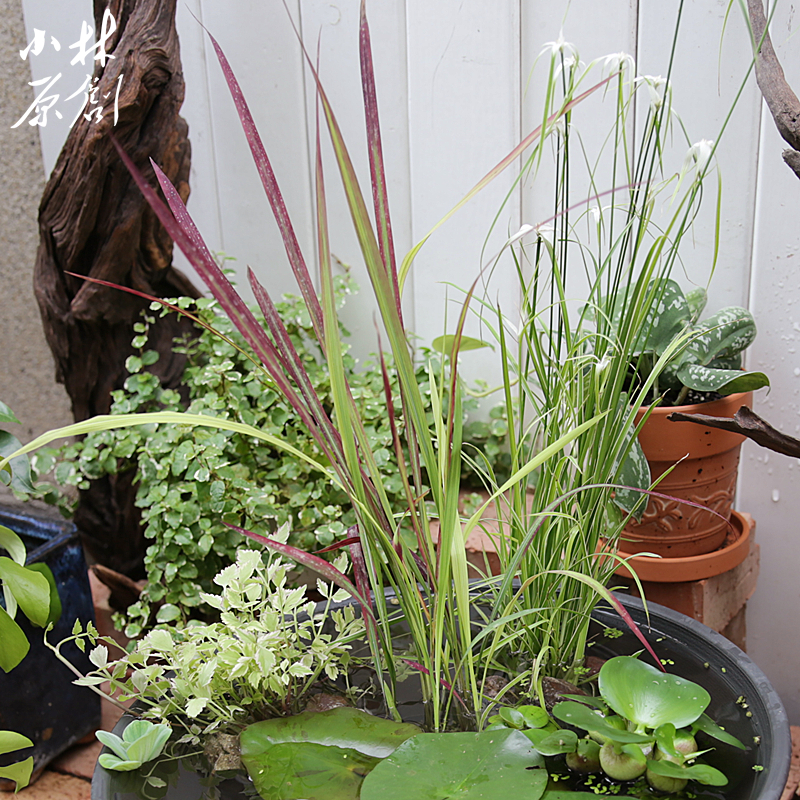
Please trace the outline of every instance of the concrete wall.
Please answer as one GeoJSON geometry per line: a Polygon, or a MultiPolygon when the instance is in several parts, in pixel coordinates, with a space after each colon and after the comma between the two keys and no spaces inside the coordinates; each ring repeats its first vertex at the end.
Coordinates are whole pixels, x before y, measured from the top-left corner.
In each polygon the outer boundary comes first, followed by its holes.
{"type": "Polygon", "coordinates": [[[29,64],[19,57],[18,51],[27,45],[20,0],[0,0],[0,119],[0,259],[0,296],[2,300],[2,322],[0,326],[0,398],[14,410],[23,424],[7,428],[24,442],[54,426],[72,422],[68,397],[63,388],[55,383],[53,361],[44,337],[32,285],[33,269],[38,242],[37,210],[45,182],[38,128],[25,124],[15,129],[10,128],[31,103],[32,91],[28,84],[31,79],[29,64]]]}

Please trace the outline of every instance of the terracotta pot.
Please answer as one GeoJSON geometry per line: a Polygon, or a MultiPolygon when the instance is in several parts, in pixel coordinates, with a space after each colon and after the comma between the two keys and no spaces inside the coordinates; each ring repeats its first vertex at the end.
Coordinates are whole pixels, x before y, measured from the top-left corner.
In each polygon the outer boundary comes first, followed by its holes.
{"type": "MultiPolygon", "coordinates": [[[[752,522],[750,517],[734,511],[730,517],[735,533],[730,543],[710,553],[687,557],[662,558],[643,556],[633,556],[628,562],[636,573],[640,580],[647,583],[682,583],[707,579],[727,572],[738,566],[746,559],[750,549],[752,522]]],[[[620,565],[616,573],[627,578],[631,578],[631,571],[624,565],[620,565]]],[[[656,602],[664,602],[656,598],[656,602]]]]}
{"type": "MultiPolygon", "coordinates": [[[[662,476],[673,465],[678,465],[659,484],[656,491],[671,498],[651,497],[640,524],[628,525],[619,544],[619,549],[627,553],[651,552],[664,557],[685,558],[713,552],[724,542],[733,505],[741,444],[745,437],[722,430],[702,427],[693,423],[670,422],[665,418],[674,411],[732,417],[741,406],[752,404],[752,393],[737,393],[713,402],[695,405],[654,409],[639,435],[639,441],[648,460],[653,481],[662,476]],[[702,505],[699,509],[680,501],[686,501],[702,505]]],[[[637,421],[647,412],[644,407],[638,412],[637,421]]]]}

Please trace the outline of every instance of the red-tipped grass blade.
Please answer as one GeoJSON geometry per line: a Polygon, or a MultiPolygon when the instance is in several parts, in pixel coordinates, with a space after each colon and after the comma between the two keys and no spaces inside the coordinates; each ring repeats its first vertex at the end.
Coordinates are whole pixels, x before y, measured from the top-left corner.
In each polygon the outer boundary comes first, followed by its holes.
{"type": "Polygon", "coordinates": [[[229,528],[241,534],[258,542],[280,554],[285,556],[319,574],[335,585],[347,591],[361,606],[365,621],[375,624],[375,619],[367,597],[362,596],[358,589],[345,575],[324,559],[300,549],[277,541],[256,533],[228,523],[223,523],[229,528]]]}
{"type": "Polygon", "coordinates": [[[257,169],[280,231],[289,260],[302,295],[307,305],[314,329],[319,341],[324,348],[323,316],[317,295],[309,272],[302,253],[269,159],[240,86],[228,61],[217,41],[206,29],[215,51],[235,105],[257,169]]]}
{"type": "MultiPolygon", "coordinates": [[[[451,692],[466,710],[467,707],[464,701],[461,697],[456,689],[448,682],[442,678],[440,678],[439,683],[451,692]]],[[[414,669],[426,675],[430,675],[430,671],[420,663],[409,659],[404,658],[400,659],[414,669]]]]}
{"type": "Polygon", "coordinates": [[[379,246],[385,269],[391,277],[398,315],[402,321],[401,299],[397,274],[391,222],[388,203],[388,194],[382,149],[380,127],[369,28],[366,16],[364,0],[362,0],[360,12],[360,32],[359,41],[362,83],[366,123],[368,151],[375,217],[379,246]]]}

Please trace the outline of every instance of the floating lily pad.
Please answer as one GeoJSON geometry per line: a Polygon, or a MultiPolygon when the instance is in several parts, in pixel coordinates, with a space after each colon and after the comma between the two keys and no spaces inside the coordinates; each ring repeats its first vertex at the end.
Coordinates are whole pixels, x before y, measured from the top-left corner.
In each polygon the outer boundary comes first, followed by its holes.
{"type": "Polygon", "coordinates": [[[260,795],[268,800],[357,800],[363,778],[384,757],[389,755],[406,740],[421,733],[418,726],[375,717],[351,707],[342,707],[323,712],[305,712],[291,717],[271,719],[248,726],[240,736],[242,760],[260,795]]]}
{"type": "Polygon", "coordinates": [[[366,755],[381,758],[390,755],[400,744],[421,732],[420,728],[411,724],[394,722],[351,707],[341,707],[323,712],[306,712],[293,716],[262,721],[248,726],[241,735],[242,757],[262,753],[269,747],[280,743],[293,742],[307,742],[355,750],[366,755]]]}
{"type": "Polygon", "coordinates": [[[271,745],[259,755],[242,755],[242,760],[260,796],[266,800],[358,800],[361,786],[365,776],[380,762],[379,758],[365,755],[353,749],[307,742],[287,742],[271,745]]]}
{"type": "Polygon", "coordinates": [[[426,733],[412,738],[399,747],[394,754],[380,762],[364,781],[359,800],[446,800],[507,800],[511,796],[524,797],[528,800],[539,800],[547,785],[547,771],[539,766],[543,763],[525,735],[515,730],[508,729],[469,733],[426,733]]]}

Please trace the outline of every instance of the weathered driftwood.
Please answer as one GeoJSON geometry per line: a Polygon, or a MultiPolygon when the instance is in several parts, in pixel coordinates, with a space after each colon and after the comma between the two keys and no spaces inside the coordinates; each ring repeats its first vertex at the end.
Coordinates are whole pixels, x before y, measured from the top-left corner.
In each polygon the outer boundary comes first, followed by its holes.
{"type": "Polygon", "coordinates": [[[733,418],[725,417],[716,417],[700,414],[687,414],[680,412],[674,412],[667,416],[668,421],[684,421],[721,429],[746,436],[762,446],[779,453],[793,457],[800,458],[800,441],[777,430],[746,406],[742,406],[736,413],[733,418]]]}
{"type": "MultiPolygon", "coordinates": [[[[175,22],[176,0],[94,0],[96,30],[100,30],[104,9],[109,8],[118,26],[104,47],[114,58],[94,66],[104,109],[102,119],[80,117],[73,127],[45,189],[39,212],[40,242],[33,280],[46,336],[56,362],[57,380],[65,384],[76,421],[110,410],[110,392],[122,386],[126,375],[124,365],[132,350],[133,325],[148,301],[70,276],[70,272],[120,284],[156,296],[199,295],[191,282],[171,265],[173,245],[123,165],[110,140],[111,132],[145,175],[155,179],[148,159],[153,158],[166,172],[185,200],[189,193],[190,148],[187,123],[178,115],[185,89],[175,22]],[[114,98],[119,84],[118,121],[114,126],[114,98]]],[[[99,562],[129,575],[141,569],[144,544],[130,475],[94,482],[89,490],[82,492],[76,521],[84,534],[87,547],[99,562]]],[[[151,327],[151,346],[162,354],[153,369],[167,387],[179,385],[185,358],[171,351],[174,337],[191,329],[188,321],[169,315],[151,327]]]]}
{"type": "Polygon", "coordinates": [[[748,0],[748,12],[756,50],[756,73],[758,85],[770,111],[780,135],[791,147],[783,152],[784,161],[800,178],[800,102],[786,80],[769,35],[762,0],[748,0]]]}

